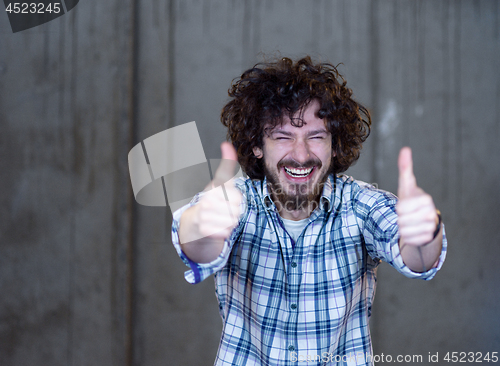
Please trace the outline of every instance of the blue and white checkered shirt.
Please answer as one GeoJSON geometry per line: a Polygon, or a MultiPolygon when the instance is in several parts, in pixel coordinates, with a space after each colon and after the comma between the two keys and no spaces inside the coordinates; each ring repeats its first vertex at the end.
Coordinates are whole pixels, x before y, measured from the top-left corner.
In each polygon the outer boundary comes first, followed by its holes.
{"type": "Polygon", "coordinates": [[[377,266],[382,259],[409,278],[431,279],[442,265],[446,254],[446,239],[443,239],[443,248],[437,267],[423,273],[414,273],[403,263],[398,246],[399,235],[395,207],[397,198],[392,194],[346,176],[330,177],[325,184],[319,206],[311,215],[308,223],[295,244],[287,233],[268,192],[266,181],[238,180],[236,185],[243,193],[245,206],[239,223],[226,243],[219,257],[211,263],[197,264],[188,259],[181,250],[177,233],[181,213],[198,201],[199,195],[188,205],[175,212],[172,230],[173,243],[181,258],[191,269],[184,274],[189,283],[197,283],[215,273],[216,292],[223,324],[223,332],[215,365],[295,365],[300,361],[308,361],[306,365],[372,365],[372,351],[368,323],[375,291],[377,266]]]}

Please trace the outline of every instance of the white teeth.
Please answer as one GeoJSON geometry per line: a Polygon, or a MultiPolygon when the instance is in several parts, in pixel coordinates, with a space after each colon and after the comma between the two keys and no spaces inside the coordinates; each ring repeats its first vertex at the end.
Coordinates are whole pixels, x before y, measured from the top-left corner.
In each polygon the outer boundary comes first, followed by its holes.
{"type": "Polygon", "coordinates": [[[301,169],[284,167],[285,171],[292,176],[297,177],[304,177],[308,175],[312,172],[313,168],[303,168],[301,169]]]}

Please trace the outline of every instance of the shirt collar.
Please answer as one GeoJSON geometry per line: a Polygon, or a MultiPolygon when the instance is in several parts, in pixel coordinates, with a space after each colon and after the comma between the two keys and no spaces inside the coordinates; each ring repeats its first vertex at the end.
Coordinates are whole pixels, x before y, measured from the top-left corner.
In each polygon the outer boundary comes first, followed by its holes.
{"type": "Polygon", "coordinates": [[[262,184],[263,206],[264,204],[265,209],[269,211],[269,210],[273,211],[275,209],[275,205],[270,195],[267,184],[267,178],[265,177],[261,184],[262,184]]]}
{"type": "MultiPolygon", "coordinates": [[[[338,200],[333,195],[335,182],[335,178],[333,175],[329,175],[329,176],[325,182],[320,200],[320,208],[325,212],[330,212],[333,208],[332,199],[338,202],[340,201],[340,196],[338,200]]],[[[262,182],[262,190],[263,204],[265,209],[269,211],[274,211],[276,207],[270,195],[268,188],[266,176],[262,182]]]]}
{"type": "Polygon", "coordinates": [[[333,207],[332,196],[333,188],[335,180],[333,175],[329,175],[329,176],[325,182],[323,189],[322,195],[320,199],[320,206],[323,211],[327,212],[331,212],[331,211],[333,207]]]}

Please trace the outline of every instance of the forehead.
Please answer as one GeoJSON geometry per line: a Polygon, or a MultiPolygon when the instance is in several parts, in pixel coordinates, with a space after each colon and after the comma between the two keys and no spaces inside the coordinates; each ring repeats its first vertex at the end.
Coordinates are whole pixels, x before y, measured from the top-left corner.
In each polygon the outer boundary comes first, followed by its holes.
{"type": "Polygon", "coordinates": [[[295,125],[298,121],[300,127],[293,125],[291,119],[287,115],[283,116],[282,124],[277,124],[274,128],[269,131],[271,133],[276,131],[280,131],[295,132],[299,133],[301,132],[306,133],[312,130],[318,131],[323,129],[328,132],[325,121],[317,116],[317,114],[320,108],[320,103],[316,100],[309,103],[306,107],[298,111],[292,118],[295,125]]]}

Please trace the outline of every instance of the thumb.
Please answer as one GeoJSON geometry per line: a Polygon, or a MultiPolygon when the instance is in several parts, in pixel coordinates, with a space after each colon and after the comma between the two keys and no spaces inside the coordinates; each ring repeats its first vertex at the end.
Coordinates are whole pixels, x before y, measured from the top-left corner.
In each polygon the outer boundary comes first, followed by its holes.
{"type": "Polygon", "coordinates": [[[412,150],[408,147],[403,147],[399,153],[398,164],[399,172],[398,193],[399,199],[404,198],[410,196],[414,190],[417,186],[415,177],[413,171],[412,150]]]}
{"type": "Polygon", "coordinates": [[[223,142],[221,145],[221,149],[222,159],[218,168],[214,175],[214,181],[213,179],[214,186],[218,186],[223,184],[227,182],[233,178],[236,174],[239,167],[237,160],[238,159],[236,150],[231,143],[227,142],[223,142]]]}

